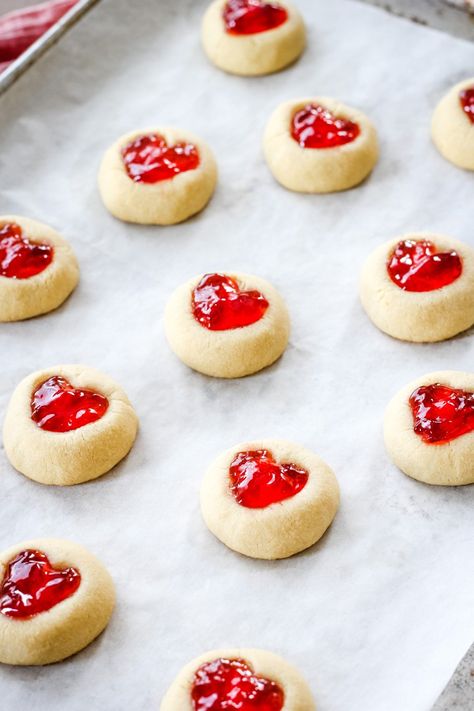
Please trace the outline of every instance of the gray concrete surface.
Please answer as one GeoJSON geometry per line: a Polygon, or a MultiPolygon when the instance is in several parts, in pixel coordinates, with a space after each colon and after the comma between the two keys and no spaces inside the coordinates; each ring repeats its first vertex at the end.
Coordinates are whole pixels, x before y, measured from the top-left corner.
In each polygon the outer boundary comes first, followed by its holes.
{"type": "Polygon", "coordinates": [[[454,6],[447,0],[357,0],[377,6],[395,15],[404,17],[412,21],[439,29],[465,39],[474,41],[474,5],[472,0],[465,0],[463,4],[464,8],[454,6]]]}
{"type": "Polygon", "coordinates": [[[456,669],[452,678],[431,711],[472,711],[474,708],[474,643],[468,651],[456,669]]]}

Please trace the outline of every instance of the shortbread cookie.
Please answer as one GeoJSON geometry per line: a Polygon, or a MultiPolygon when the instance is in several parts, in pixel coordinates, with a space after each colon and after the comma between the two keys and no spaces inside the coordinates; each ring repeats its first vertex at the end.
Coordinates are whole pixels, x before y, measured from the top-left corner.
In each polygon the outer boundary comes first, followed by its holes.
{"type": "Polygon", "coordinates": [[[171,348],[186,365],[204,374],[216,377],[229,378],[241,377],[258,371],[276,361],[286,348],[289,335],[289,318],[285,304],[276,290],[266,281],[256,276],[237,273],[214,273],[195,277],[175,291],[168,302],[165,313],[165,332],[171,348]]]}
{"type": "Polygon", "coordinates": [[[179,673],[162,700],[160,711],[218,711],[226,709],[243,709],[250,711],[315,711],[315,704],[309,687],[298,671],[279,656],[269,652],[257,649],[221,649],[207,652],[187,664],[179,673]]]}
{"type": "Polygon", "coordinates": [[[204,142],[189,132],[174,128],[158,127],[145,130],[131,132],[119,138],[105,153],[99,171],[99,188],[104,204],[114,216],[124,221],[145,224],[169,225],[181,222],[202,210],[211,198],[215,188],[217,177],[217,168],[212,152],[204,142]]]}
{"type": "Polygon", "coordinates": [[[82,365],[61,365],[35,372],[24,378],[14,391],[6,413],[3,435],[5,451],[12,465],[26,476],[41,483],[53,485],[71,485],[97,478],[111,469],[128,453],[136,437],[138,423],[136,415],[124,391],[109,377],[92,368],[82,365]]]}
{"type": "Polygon", "coordinates": [[[317,455],[299,445],[281,440],[264,440],[238,444],[220,455],[210,466],[204,478],[201,490],[201,510],[206,524],[213,534],[230,548],[247,556],[264,559],[277,559],[291,556],[311,546],[320,539],[333,520],[339,504],[339,487],[334,473],[317,455]]]}
{"type": "Polygon", "coordinates": [[[474,483],[474,374],[456,371],[441,371],[428,374],[414,381],[400,390],[391,401],[385,413],[384,430],[386,448],[393,461],[405,474],[425,483],[450,486],[474,483]]]}
{"type": "Polygon", "coordinates": [[[326,97],[314,97],[289,101],[279,106],[271,116],[265,129],[263,147],[266,160],[276,180],[290,190],[309,193],[325,193],[345,190],[362,182],[372,170],[378,158],[378,143],[376,131],[372,123],[362,112],[344,105],[335,99],[326,97]]]}
{"type": "Polygon", "coordinates": [[[306,42],[306,33],[303,19],[297,10],[287,2],[265,2],[261,0],[214,0],[205,13],[202,26],[202,39],[204,50],[211,61],[219,68],[234,74],[252,76],[273,73],[293,63],[303,52],[306,42]]]}
{"type": "Polygon", "coordinates": [[[99,560],[81,546],[64,540],[54,539],[36,539],[20,543],[0,553],[0,663],[17,665],[42,665],[60,661],[78,652],[92,642],[106,627],[113,611],[115,600],[114,586],[111,577],[99,560]]]}
{"type": "Polygon", "coordinates": [[[63,303],[77,285],[79,278],[79,270],[77,260],[68,242],[50,227],[39,222],[15,215],[0,216],[0,321],[5,322],[22,320],[54,310],[63,303]]]}
{"type": "Polygon", "coordinates": [[[378,328],[395,338],[416,342],[432,342],[447,339],[470,327],[474,322],[474,250],[461,242],[445,236],[431,233],[413,233],[392,239],[375,250],[368,258],[362,271],[359,288],[361,301],[369,317],[378,328]]]}
{"type": "Polygon", "coordinates": [[[474,171],[474,78],[470,78],[457,84],[441,99],[434,112],[432,120],[432,139],[440,153],[448,160],[458,167],[474,171]]]}

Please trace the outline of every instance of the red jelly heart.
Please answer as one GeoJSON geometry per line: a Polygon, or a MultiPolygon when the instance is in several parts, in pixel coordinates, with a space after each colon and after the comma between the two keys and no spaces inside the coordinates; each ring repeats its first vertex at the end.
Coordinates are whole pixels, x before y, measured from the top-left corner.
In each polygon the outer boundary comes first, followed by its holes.
{"type": "Polygon", "coordinates": [[[405,240],[398,243],[387,264],[387,271],[392,281],[402,289],[412,292],[423,292],[435,290],[448,285],[455,281],[462,274],[462,260],[454,250],[450,252],[437,252],[434,244],[426,240],[405,240]]]}
{"type": "Polygon", "coordinates": [[[49,559],[43,552],[35,550],[25,550],[18,554],[7,566],[3,580],[0,587],[0,612],[8,617],[21,618],[27,618],[50,609],[76,592],[81,582],[81,576],[78,570],[72,567],[58,570],[51,566],[49,559]]]}
{"type": "Polygon", "coordinates": [[[229,469],[232,493],[237,502],[241,505],[248,508],[262,508],[294,496],[305,487],[309,476],[307,471],[292,464],[277,464],[269,450],[258,450],[237,453],[229,469]]]}
{"type": "Polygon", "coordinates": [[[178,174],[198,168],[200,160],[197,147],[190,143],[183,142],[170,146],[161,135],[146,135],[137,138],[126,146],[122,151],[122,156],[128,176],[135,182],[153,183],[174,178],[178,174]]]}
{"type": "Polygon", "coordinates": [[[288,16],[287,10],[277,3],[264,2],[261,0],[228,0],[224,8],[223,15],[226,31],[231,34],[244,35],[254,34],[267,31],[273,29],[281,25],[287,20],[288,16]]]}
{"type": "Polygon", "coordinates": [[[106,397],[96,392],[88,390],[76,389],[64,378],[60,376],[53,376],[39,385],[32,395],[31,404],[31,418],[42,429],[55,432],[64,432],[76,429],[100,419],[107,410],[109,403],[106,397]]]}
{"type": "Polygon", "coordinates": [[[291,132],[293,139],[297,141],[301,147],[316,149],[332,148],[349,143],[355,140],[361,131],[358,124],[342,118],[336,118],[332,112],[320,105],[309,104],[294,114],[292,121],[291,132]]]}
{"type": "Polygon", "coordinates": [[[474,123],[474,87],[472,87],[461,91],[459,96],[462,108],[472,123],[474,123]]]}
{"type": "Polygon", "coordinates": [[[26,279],[42,272],[52,262],[54,251],[50,244],[34,242],[23,236],[21,226],[11,223],[0,226],[0,276],[17,279],[26,279]]]}
{"type": "Polygon", "coordinates": [[[223,274],[205,274],[193,291],[192,300],[193,314],[197,321],[210,330],[226,330],[248,326],[260,320],[267,310],[269,303],[261,293],[255,290],[247,291],[240,291],[237,281],[223,274]]]}
{"type": "Polygon", "coordinates": [[[423,441],[433,444],[439,444],[450,441],[462,435],[474,430],[474,393],[456,389],[437,383],[417,388],[411,395],[409,401],[413,416],[415,433],[419,435],[423,441]]]}
{"type": "Polygon", "coordinates": [[[249,664],[241,659],[230,660],[219,658],[204,664],[195,672],[191,693],[194,711],[282,711],[284,704],[284,694],[280,686],[273,681],[256,675],[249,664]]]}

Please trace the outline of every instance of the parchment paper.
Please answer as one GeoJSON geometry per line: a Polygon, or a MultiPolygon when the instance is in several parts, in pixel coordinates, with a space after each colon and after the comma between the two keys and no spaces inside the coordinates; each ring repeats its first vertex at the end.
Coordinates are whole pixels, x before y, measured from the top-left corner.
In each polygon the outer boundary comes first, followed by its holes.
{"type": "Polygon", "coordinates": [[[353,2],[298,0],[309,26],[309,48],[299,63],[278,75],[257,79],[232,78],[208,64],[200,48],[199,26],[203,2],[104,0],[6,94],[0,102],[1,213],[16,212],[50,223],[71,240],[82,266],[81,286],[58,312],[26,322],[1,326],[0,412],[20,379],[33,370],[62,362],[82,362],[102,369],[123,384],[139,414],[142,429],[131,455],[107,477],[74,488],[49,488],[29,481],[10,467],[2,451],[0,459],[1,548],[32,536],[66,537],[86,545],[105,562],[117,583],[118,605],[110,626],[97,642],[70,660],[47,668],[0,668],[1,709],[143,711],[155,708],[180,667],[198,653],[219,646],[256,646],[276,651],[298,666],[310,683],[320,711],[424,711],[429,709],[472,639],[474,626],[472,557],[474,488],[445,489],[423,485],[403,476],[385,456],[381,430],[383,409],[394,392],[411,379],[438,368],[473,369],[473,332],[444,343],[424,346],[397,342],[377,331],[357,303],[357,274],[367,254],[381,242],[409,230],[439,230],[473,245],[473,176],[442,160],[430,143],[428,121],[438,98],[455,82],[474,73],[474,46],[353,2]],[[342,506],[328,534],[310,551],[280,563],[255,562],[233,553],[212,537],[199,517],[198,490],[205,467],[220,451],[244,439],[281,436],[311,447],[335,469],[342,489],[342,506]],[[222,269],[244,270],[270,279],[282,292],[292,315],[291,344],[279,364],[253,377],[229,382],[209,379],[185,368],[168,349],[162,330],[162,310],[171,290],[193,274],[222,269]],[[102,207],[95,184],[100,155],[121,132],[157,123],[187,127],[202,136],[214,149],[220,169],[219,187],[209,207],[199,217],[174,228],[145,228],[116,222],[102,207]],[[365,111],[376,122],[381,138],[381,159],[369,181],[343,195],[311,196],[289,193],[274,182],[260,154],[261,134],[270,112],[284,99],[314,94],[333,95],[365,111]]]}

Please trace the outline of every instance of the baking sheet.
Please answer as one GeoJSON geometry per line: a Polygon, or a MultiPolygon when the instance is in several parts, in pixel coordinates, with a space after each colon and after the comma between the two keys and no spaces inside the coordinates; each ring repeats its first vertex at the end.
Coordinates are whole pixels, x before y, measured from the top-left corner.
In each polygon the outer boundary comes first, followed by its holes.
{"type": "MultiPolygon", "coordinates": [[[[9,64],[5,70],[0,73],[0,94],[4,92],[9,86],[51,46],[70,28],[77,22],[80,18],[97,0],[78,0],[76,4],[30,46],[15,60],[9,64]]],[[[18,8],[23,6],[21,0],[18,8]]],[[[9,11],[13,8],[8,7],[9,11]]]]}
{"type": "Polygon", "coordinates": [[[27,322],[1,326],[0,413],[18,381],[32,370],[62,362],[83,362],[104,370],[123,384],[139,414],[142,429],[131,455],[108,476],[75,488],[47,488],[16,473],[0,453],[1,548],[36,535],[66,537],[86,545],[106,563],[117,584],[118,606],[109,628],[92,646],[66,662],[46,668],[0,668],[2,707],[77,711],[90,710],[143,711],[154,708],[182,664],[203,651],[220,646],[257,646],[281,653],[300,668],[311,684],[320,711],[427,711],[471,641],[474,626],[472,557],[474,488],[432,488],[403,477],[388,460],[382,444],[382,412],[389,398],[401,386],[424,372],[447,368],[472,370],[473,332],[436,346],[400,343],[376,331],[361,310],[356,289],[358,271],[366,255],[381,242],[409,230],[439,230],[473,245],[472,206],[474,176],[445,163],[430,144],[428,125],[432,107],[449,86],[473,72],[474,46],[347,0],[298,0],[309,26],[309,47],[299,64],[275,76],[251,80],[225,75],[207,63],[200,49],[198,28],[203,2],[103,0],[0,99],[0,158],[1,212],[25,214],[55,226],[72,242],[80,261],[83,281],[68,302],[55,313],[27,322]],[[329,532],[312,550],[282,562],[255,562],[230,552],[207,531],[199,515],[198,492],[203,470],[220,451],[240,441],[265,436],[290,438],[316,450],[335,470],[342,489],[342,506],[329,532]],[[162,332],[162,309],[172,289],[195,273],[227,269],[253,272],[271,280],[287,299],[293,325],[290,347],[279,363],[256,376],[229,382],[209,379],[187,369],[169,351],[162,332]],[[201,215],[180,226],[165,228],[131,226],[114,220],[102,207],[96,188],[96,171],[102,152],[121,132],[158,123],[187,127],[202,136],[214,149],[220,169],[219,186],[212,202],[201,215]],[[259,142],[269,113],[281,100],[312,94],[333,95],[369,113],[380,131],[381,159],[372,176],[363,186],[340,195],[310,196],[287,192],[273,181],[263,161],[259,142]]]}

